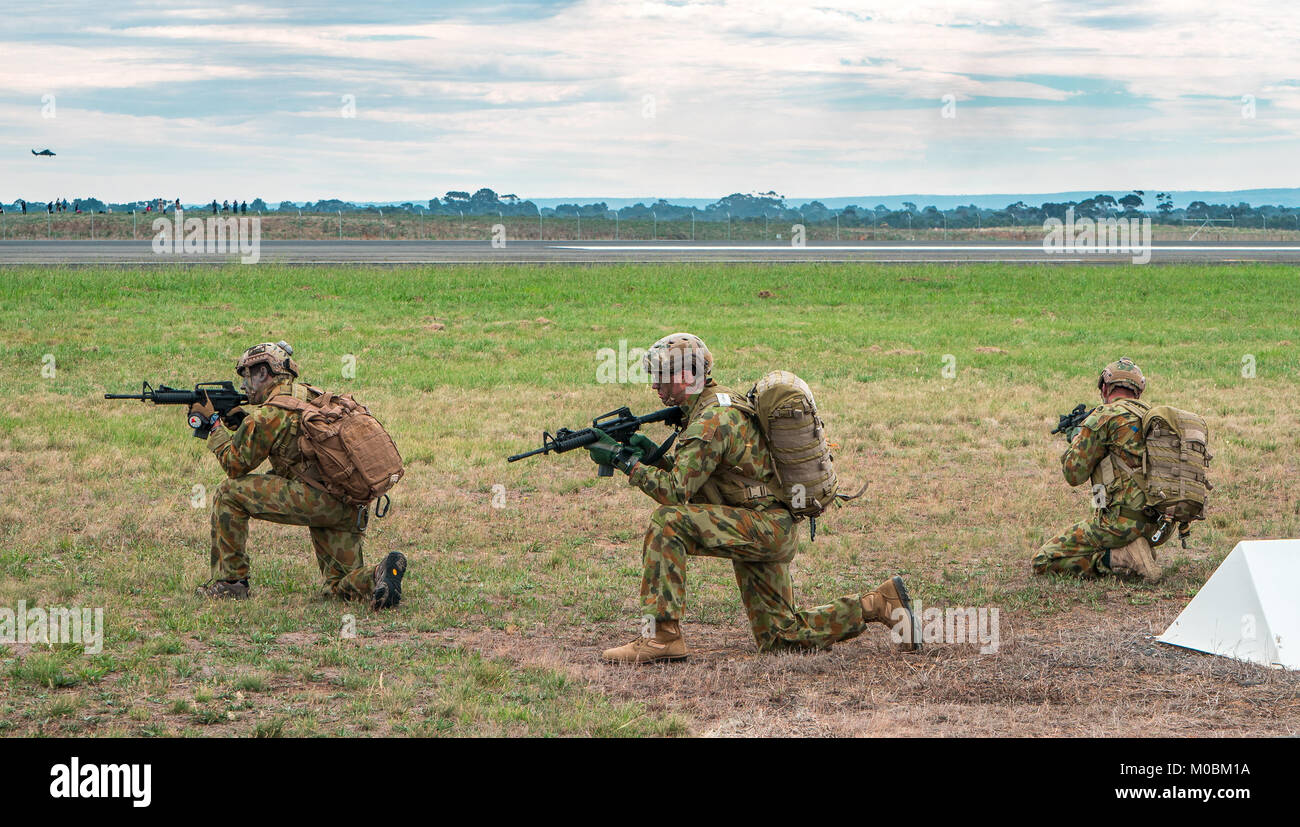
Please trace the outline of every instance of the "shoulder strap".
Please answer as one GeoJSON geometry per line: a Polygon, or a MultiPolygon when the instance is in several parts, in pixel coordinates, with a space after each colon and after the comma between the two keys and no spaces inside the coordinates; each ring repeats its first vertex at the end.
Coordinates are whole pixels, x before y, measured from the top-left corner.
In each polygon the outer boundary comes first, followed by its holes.
{"type": "MultiPolygon", "coordinates": [[[[1108,457],[1115,476],[1123,475],[1129,477],[1145,492],[1146,486],[1146,454],[1144,449],[1142,457],[1142,465],[1137,469],[1130,468],[1127,464],[1119,459],[1114,452],[1108,452],[1108,457]]],[[[1140,429],[1145,433],[1146,415],[1150,408],[1148,404],[1135,399],[1124,398],[1114,402],[1127,413],[1138,417],[1140,429]]]]}
{"type": "Polygon", "coordinates": [[[692,409],[692,420],[700,417],[705,409],[713,407],[730,407],[750,416],[757,413],[746,396],[736,393],[724,388],[715,385],[706,387],[697,399],[692,409]]]}
{"type": "Polygon", "coordinates": [[[316,407],[313,403],[305,401],[289,395],[279,395],[268,400],[263,404],[267,406],[275,407],[293,411],[302,411],[308,408],[316,407]]]}
{"type": "Polygon", "coordinates": [[[1115,401],[1115,403],[1128,412],[1143,419],[1150,408],[1148,404],[1136,399],[1123,398],[1115,401]]]}
{"type": "Polygon", "coordinates": [[[290,394],[282,394],[271,398],[263,404],[288,410],[299,411],[304,411],[308,409],[319,409],[327,406],[336,397],[331,393],[309,385],[303,385],[307,392],[313,396],[310,401],[299,398],[290,394]]]}

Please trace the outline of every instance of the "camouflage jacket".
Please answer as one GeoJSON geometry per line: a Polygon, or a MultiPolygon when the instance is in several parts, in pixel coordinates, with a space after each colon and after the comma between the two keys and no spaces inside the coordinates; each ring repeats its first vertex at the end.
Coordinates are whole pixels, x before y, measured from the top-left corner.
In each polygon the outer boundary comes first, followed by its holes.
{"type": "Polygon", "coordinates": [[[686,406],[685,427],[677,439],[675,452],[655,467],[638,462],[629,476],[629,482],[663,505],[708,502],[756,507],[777,502],[768,492],[776,480],[773,461],[752,418],[730,402],[746,399],[743,394],[730,393],[710,380],[703,391],[690,397],[686,406]]]}
{"type": "Polygon", "coordinates": [[[1062,468],[1066,481],[1073,487],[1091,480],[1096,484],[1105,484],[1107,506],[1117,504],[1140,511],[1145,505],[1145,498],[1138,483],[1130,477],[1107,466],[1113,461],[1107,457],[1114,457],[1131,469],[1140,469],[1145,448],[1140,418],[1117,402],[1099,405],[1085,420],[1061,458],[1062,468]]]}
{"type": "MultiPolygon", "coordinates": [[[[290,469],[303,460],[298,441],[301,413],[262,404],[249,412],[238,428],[233,432],[223,427],[214,427],[207,439],[208,448],[214,454],[229,477],[234,478],[250,473],[265,461],[270,460],[272,474],[291,479],[299,478],[290,469]]],[[[288,381],[273,389],[267,398],[288,394],[305,400],[311,398],[306,385],[288,381]]]]}

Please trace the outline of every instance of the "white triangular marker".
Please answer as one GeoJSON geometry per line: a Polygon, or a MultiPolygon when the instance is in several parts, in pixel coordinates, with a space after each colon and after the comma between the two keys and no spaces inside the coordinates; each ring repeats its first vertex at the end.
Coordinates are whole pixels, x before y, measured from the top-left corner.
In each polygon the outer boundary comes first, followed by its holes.
{"type": "Polygon", "coordinates": [[[1165,643],[1263,665],[1300,671],[1300,603],[1295,600],[1300,588],[1300,539],[1241,541],[1158,640],[1165,643]]]}

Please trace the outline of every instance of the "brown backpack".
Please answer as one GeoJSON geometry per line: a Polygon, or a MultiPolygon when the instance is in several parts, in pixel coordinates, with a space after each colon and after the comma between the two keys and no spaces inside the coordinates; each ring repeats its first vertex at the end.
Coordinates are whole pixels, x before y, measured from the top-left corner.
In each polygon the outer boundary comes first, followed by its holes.
{"type": "Polygon", "coordinates": [[[273,397],[264,404],[301,413],[300,449],[310,469],[301,469],[304,482],[352,505],[363,506],[389,491],[404,475],[402,459],[391,437],[366,407],[356,402],[350,393],[340,396],[308,386],[309,391],[317,395],[307,401],[286,395],[273,397]]]}

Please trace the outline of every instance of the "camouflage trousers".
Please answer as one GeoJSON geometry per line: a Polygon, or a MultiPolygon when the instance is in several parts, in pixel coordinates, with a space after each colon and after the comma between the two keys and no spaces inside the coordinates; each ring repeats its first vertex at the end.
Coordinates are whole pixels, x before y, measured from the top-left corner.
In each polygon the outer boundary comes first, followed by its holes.
{"type": "Polygon", "coordinates": [[[249,561],[245,549],[250,518],[285,524],[309,526],[318,565],[324,581],[322,591],[327,596],[349,599],[369,598],[373,590],[373,570],[363,564],[363,533],[356,530],[356,509],[323,492],[298,481],[272,474],[250,474],[225,480],[215,490],[211,514],[211,575],[214,580],[237,580],[249,577],[249,561]]]}
{"type": "Polygon", "coordinates": [[[788,511],[778,505],[765,510],[704,504],[659,507],[654,514],[643,543],[642,612],[659,620],[680,620],[684,608],[686,562],[689,555],[727,558],[732,561],[735,577],[759,650],[828,648],[835,642],[856,637],[867,628],[859,595],[851,595],[812,609],[795,609],[789,565],[797,550],[794,521],[788,511]]]}
{"type": "Polygon", "coordinates": [[[1143,535],[1141,523],[1110,510],[1097,510],[1091,519],[1074,524],[1043,545],[1031,561],[1035,575],[1053,572],[1093,577],[1113,574],[1108,564],[1110,550],[1124,546],[1143,535]]]}

